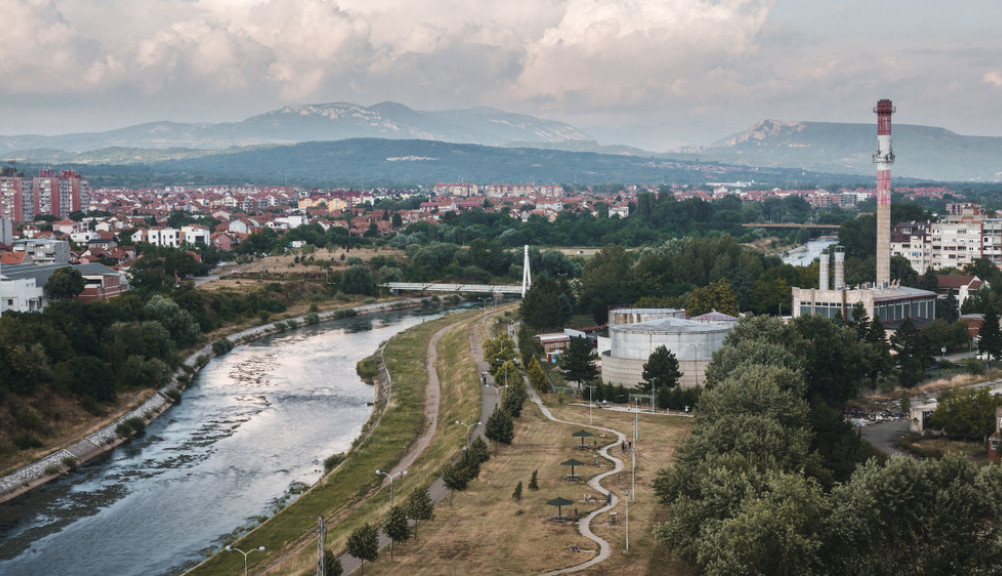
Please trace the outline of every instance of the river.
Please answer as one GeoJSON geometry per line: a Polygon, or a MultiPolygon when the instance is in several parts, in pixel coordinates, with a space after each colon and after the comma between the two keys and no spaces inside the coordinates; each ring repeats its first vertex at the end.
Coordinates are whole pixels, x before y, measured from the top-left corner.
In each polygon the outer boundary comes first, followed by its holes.
{"type": "Polygon", "coordinates": [[[355,372],[356,363],[394,334],[423,321],[419,313],[399,312],[365,316],[299,329],[241,346],[209,363],[184,393],[183,400],[149,425],[144,434],[83,466],[76,472],[0,505],[0,574],[7,576],[61,574],[85,576],[177,574],[201,561],[240,531],[269,515],[292,495],[293,487],[314,484],[321,476],[325,457],[348,449],[371,413],[372,387],[361,382],[355,372]]]}
{"type": "Polygon", "coordinates": [[[801,267],[810,265],[815,259],[819,258],[822,252],[830,246],[837,244],[837,240],[830,238],[819,238],[799,247],[790,250],[784,253],[782,260],[785,264],[789,264],[801,267]]]}

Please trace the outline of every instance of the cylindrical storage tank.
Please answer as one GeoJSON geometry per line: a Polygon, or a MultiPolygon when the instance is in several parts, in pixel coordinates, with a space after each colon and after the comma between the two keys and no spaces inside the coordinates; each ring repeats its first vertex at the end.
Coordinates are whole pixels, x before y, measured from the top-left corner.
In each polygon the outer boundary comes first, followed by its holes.
{"type": "Polygon", "coordinates": [[[655,308],[616,308],[609,311],[608,325],[612,325],[633,324],[659,320],[669,318],[685,318],[685,311],[681,309],[655,308]]]}
{"type": "Polygon", "coordinates": [[[673,352],[683,373],[680,385],[690,387],[703,384],[706,366],[712,358],[713,352],[721,347],[730,327],[674,318],[658,320],[636,324],[609,326],[610,350],[607,356],[603,355],[602,366],[602,376],[604,381],[631,387],[640,382],[644,364],[656,348],[664,346],[673,352]]]}

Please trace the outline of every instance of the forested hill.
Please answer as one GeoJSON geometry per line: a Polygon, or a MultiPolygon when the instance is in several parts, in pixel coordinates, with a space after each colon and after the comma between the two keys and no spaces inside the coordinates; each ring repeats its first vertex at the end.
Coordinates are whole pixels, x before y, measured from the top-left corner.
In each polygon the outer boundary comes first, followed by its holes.
{"type": "MultiPolygon", "coordinates": [[[[558,183],[584,185],[608,183],[629,183],[690,185],[711,182],[752,181],[769,186],[798,187],[837,185],[852,186],[869,184],[872,178],[833,175],[778,168],[763,169],[685,160],[527,148],[507,148],[417,140],[354,139],[330,142],[312,142],[293,145],[240,148],[223,151],[174,151],[167,159],[149,160],[145,158],[164,158],[165,151],[111,149],[72,156],[75,168],[88,175],[93,185],[228,184],[254,183],[262,185],[343,186],[358,187],[432,185],[438,182],[511,183],[558,183]]],[[[32,165],[22,165],[22,171],[30,172],[32,165]]]]}

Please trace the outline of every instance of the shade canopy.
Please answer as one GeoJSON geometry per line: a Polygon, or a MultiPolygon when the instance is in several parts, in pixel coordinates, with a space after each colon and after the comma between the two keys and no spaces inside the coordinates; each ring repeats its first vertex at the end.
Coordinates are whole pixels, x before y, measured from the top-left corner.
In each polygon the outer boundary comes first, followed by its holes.
{"type": "Polygon", "coordinates": [[[562,466],[571,466],[571,472],[570,476],[576,476],[574,472],[574,466],[582,466],[587,464],[575,459],[570,459],[566,461],[561,463],[562,466]]]}
{"type": "Polygon", "coordinates": [[[572,433],[572,437],[580,437],[581,441],[580,448],[586,448],[585,442],[584,438],[593,436],[595,435],[583,429],[572,433]]]}
{"type": "Polygon", "coordinates": [[[562,497],[558,497],[548,501],[545,504],[558,507],[558,516],[562,516],[562,506],[574,504],[574,501],[562,497]]]}

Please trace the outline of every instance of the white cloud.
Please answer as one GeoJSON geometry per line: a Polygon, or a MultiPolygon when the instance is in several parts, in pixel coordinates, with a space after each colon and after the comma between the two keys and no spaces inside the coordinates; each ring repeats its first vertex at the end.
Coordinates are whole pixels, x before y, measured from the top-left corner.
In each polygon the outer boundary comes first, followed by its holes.
{"type": "Polygon", "coordinates": [[[995,86],[1002,86],[1002,72],[995,70],[991,70],[984,73],[983,77],[983,81],[987,83],[991,84],[995,86]]]}

